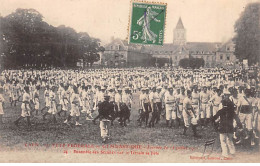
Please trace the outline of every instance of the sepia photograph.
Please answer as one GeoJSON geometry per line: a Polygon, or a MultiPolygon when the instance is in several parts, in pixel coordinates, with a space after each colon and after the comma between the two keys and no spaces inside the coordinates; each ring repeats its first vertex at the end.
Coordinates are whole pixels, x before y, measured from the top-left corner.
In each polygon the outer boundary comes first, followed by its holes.
{"type": "Polygon", "coordinates": [[[0,0],[0,163],[7,163],[259,163],[259,145],[260,73],[260,0],[0,0]]]}

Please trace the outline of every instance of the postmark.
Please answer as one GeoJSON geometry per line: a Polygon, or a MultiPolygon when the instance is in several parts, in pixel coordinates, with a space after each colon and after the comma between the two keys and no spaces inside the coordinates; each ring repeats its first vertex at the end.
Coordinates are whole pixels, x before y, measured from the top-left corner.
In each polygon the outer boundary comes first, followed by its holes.
{"type": "Polygon", "coordinates": [[[167,5],[168,4],[164,3],[142,2],[134,1],[130,4],[132,5],[131,14],[130,21],[131,19],[130,28],[129,39],[129,43],[140,44],[159,45],[163,45],[164,39],[164,35],[166,16],[166,11],[167,5]]]}

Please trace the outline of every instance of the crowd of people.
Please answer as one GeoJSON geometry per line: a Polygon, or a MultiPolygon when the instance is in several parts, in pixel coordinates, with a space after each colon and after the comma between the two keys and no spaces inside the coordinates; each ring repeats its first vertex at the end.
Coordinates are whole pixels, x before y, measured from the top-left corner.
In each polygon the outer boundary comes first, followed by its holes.
{"type": "MultiPolygon", "coordinates": [[[[3,123],[2,119],[4,112],[3,103],[7,104],[3,96],[8,96],[11,107],[14,107],[21,102],[21,116],[13,123],[19,127],[19,121],[26,118],[29,127],[31,124],[30,116],[42,114],[42,119],[51,118],[53,123],[57,123],[57,117],[61,115],[65,117],[64,123],[70,125],[73,118],[75,117],[75,125],[78,126],[82,125],[79,118],[81,116],[86,116],[86,120],[90,120],[95,124],[98,118],[100,121],[101,137],[105,143],[110,137],[109,132],[109,124],[113,125],[113,121],[117,119],[122,126],[126,126],[131,117],[132,111],[138,111],[139,115],[138,119],[133,119],[138,121],[138,126],[143,126],[151,128],[160,123],[165,123],[165,127],[176,128],[183,127],[183,135],[186,135],[187,129],[191,126],[194,137],[198,138],[202,137],[197,133],[197,126],[207,127],[212,126],[217,130],[223,132],[229,132],[228,136],[221,136],[221,142],[222,150],[226,147],[233,147],[228,137],[234,139],[236,144],[240,143],[244,140],[250,139],[251,146],[255,146],[256,141],[259,137],[258,128],[258,113],[260,104],[258,90],[258,80],[245,78],[240,70],[210,69],[187,70],[181,69],[134,68],[126,69],[100,69],[78,70],[6,70],[1,73],[1,80],[2,84],[0,96],[0,122],[3,123]],[[225,112],[227,106],[234,114],[225,120],[222,112],[225,112]],[[138,101],[138,105],[136,110],[132,110],[133,100],[138,101]],[[232,127],[228,129],[224,127],[229,125],[226,121],[232,121],[232,127]],[[98,112],[98,116],[93,117],[94,111],[98,112]],[[40,103],[45,103],[43,108],[40,103]],[[137,95],[138,99],[134,99],[137,95]]],[[[226,149],[223,155],[227,155],[226,149]]],[[[230,149],[230,153],[234,152],[230,149]]]]}

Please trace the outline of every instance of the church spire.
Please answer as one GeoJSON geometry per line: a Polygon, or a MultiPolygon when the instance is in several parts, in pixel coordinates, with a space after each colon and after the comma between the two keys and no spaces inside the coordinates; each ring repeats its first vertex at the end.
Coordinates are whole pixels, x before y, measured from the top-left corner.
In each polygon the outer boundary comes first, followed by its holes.
{"type": "Polygon", "coordinates": [[[176,29],[184,29],[184,28],[181,17],[180,17],[176,26],[176,29]]]}
{"type": "Polygon", "coordinates": [[[180,17],[177,24],[175,30],[174,28],[174,32],[173,43],[176,45],[185,45],[186,43],[186,31],[183,25],[183,23],[181,17],[180,17]]]}

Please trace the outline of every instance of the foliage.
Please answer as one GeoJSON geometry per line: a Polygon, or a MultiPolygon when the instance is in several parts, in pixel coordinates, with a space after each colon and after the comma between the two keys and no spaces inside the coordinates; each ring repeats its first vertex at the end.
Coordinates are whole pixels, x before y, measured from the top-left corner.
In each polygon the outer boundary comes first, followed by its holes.
{"type": "Polygon", "coordinates": [[[233,39],[236,45],[235,46],[235,54],[237,58],[241,61],[244,59],[248,59],[248,64],[250,65],[255,64],[260,62],[260,4],[259,2],[257,3],[252,3],[248,4],[238,20],[236,22],[234,27],[235,29],[236,35],[233,39]]]}
{"type": "Polygon", "coordinates": [[[93,64],[95,62],[99,60],[99,53],[105,50],[99,45],[100,41],[97,39],[92,38],[86,33],[78,33],[72,28],[62,25],[58,27],[54,27],[43,21],[43,16],[37,11],[33,9],[17,9],[16,11],[5,17],[0,17],[0,54],[4,59],[4,68],[16,68],[25,67],[28,65],[35,68],[48,66],[64,68],[69,67],[75,67],[78,60],[83,59],[85,63],[93,64]]]}
{"type": "Polygon", "coordinates": [[[197,69],[204,66],[205,64],[205,62],[203,58],[183,58],[185,59],[181,59],[179,62],[179,66],[186,69],[187,68],[197,69]]]}

